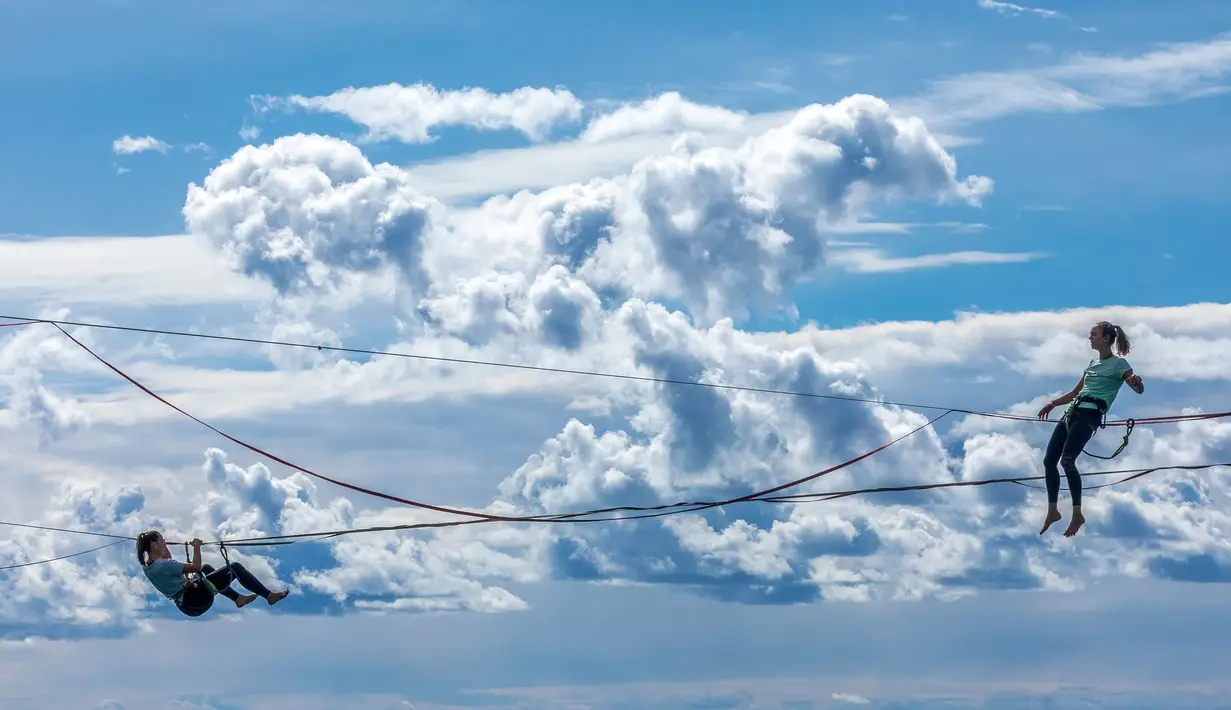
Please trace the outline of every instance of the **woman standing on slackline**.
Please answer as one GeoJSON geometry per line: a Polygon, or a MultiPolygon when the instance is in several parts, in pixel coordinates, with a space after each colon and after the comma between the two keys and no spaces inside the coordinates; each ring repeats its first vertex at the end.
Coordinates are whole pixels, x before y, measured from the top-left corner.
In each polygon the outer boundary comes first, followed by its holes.
{"type": "Polygon", "coordinates": [[[1075,461],[1105,417],[1116,397],[1122,384],[1126,384],[1139,395],[1145,390],[1142,381],[1124,357],[1129,353],[1131,346],[1128,336],[1119,326],[1103,321],[1090,328],[1089,344],[1099,355],[1087,365],[1081,379],[1073,390],[1045,405],[1039,413],[1039,419],[1046,419],[1055,407],[1074,401],[1053,430],[1043,461],[1048,498],[1048,509],[1040,535],[1062,518],[1057,505],[1060,483],[1058,464],[1064,469],[1072,499],[1073,518],[1064,535],[1070,537],[1076,534],[1085,522],[1081,509],[1082,482],[1075,461]],[[1112,353],[1113,344],[1118,355],[1112,353]]]}

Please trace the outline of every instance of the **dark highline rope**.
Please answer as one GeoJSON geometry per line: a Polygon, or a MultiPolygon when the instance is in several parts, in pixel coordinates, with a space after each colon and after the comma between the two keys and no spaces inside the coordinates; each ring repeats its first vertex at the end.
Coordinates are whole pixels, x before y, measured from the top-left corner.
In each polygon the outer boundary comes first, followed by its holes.
{"type": "MultiPolygon", "coordinates": [[[[723,501],[673,504],[647,507],[627,506],[543,516],[500,516],[422,503],[375,491],[326,477],[292,463],[225,433],[166,400],[100,356],[61,327],[61,323],[89,327],[109,327],[117,329],[211,338],[303,347],[312,347],[298,344],[173,332],[35,319],[26,319],[22,322],[1,325],[27,325],[37,323],[49,323],[105,366],[153,398],[238,445],[306,474],[353,490],[415,507],[473,518],[469,520],[395,526],[243,539],[225,542],[233,546],[277,545],[292,544],[291,539],[321,539],[359,532],[366,532],[445,527],[484,522],[519,522],[572,523],[638,520],[698,511],[743,502],[801,502],[830,500],[857,494],[1004,483],[1017,483],[1040,478],[1003,479],[903,487],[870,489],[822,494],[805,494],[772,498],[770,494],[794,487],[841,469],[882,451],[952,413],[960,413],[1026,421],[1040,421],[1035,418],[953,409],[948,410],[907,433],[868,452],[830,468],[775,487],[744,496],[723,501]],[[605,518],[590,517],[607,513],[643,511],[650,514],[605,518]]],[[[940,407],[912,405],[847,397],[767,390],[682,381],[659,380],[648,378],[491,363],[484,364],[613,377],[756,391],[833,399],[843,399],[901,406],[935,409],[940,407]]],[[[1128,421],[1130,432],[1132,424],[1151,423],[1170,423],[1227,417],[1231,412],[1144,418],[1128,421]]],[[[1166,469],[1201,469],[1228,464],[1210,464],[1196,467],[1173,466],[1144,469],[1127,481],[1152,471],[1166,469]]],[[[407,357],[418,357],[399,353],[380,353],[376,351],[358,351],[407,357]]],[[[222,540],[209,544],[222,545],[222,540]]],[[[23,525],[36,528],[41,526],[23,525]]]]}
{"type": "MultiPolygon", "coordinates": [[[[435,505],[396,496],[342,481],[314,472],[231,435],[191,414],[156,393],[99,355],[59,325],[53,324],[58,330],[106,367],[154,399],[232,442],[262,456],[308,475],[354,491],[413,507],[462,516],[509,522],[552,522],[538,517],[501,516],[435,505]]],[[[751,497],[766,495],[801,484],[853,463],[882,450],[932,424],[956,410],[950,410],[939,415],[904,435],[868,453],[832,468],[755,494],[751,497]]],[[[1185,419],[1203,419],[1224,416],[1231,413],[1217,413],[1208,415],[1183,415],[1158,419],[1177,421],[1185,419]]],[[[574,514],[578,516],[592,514],[587,511],[574,514]]],[[[1136,423],[1155,419],[1136,419],[1136,423]]]]}
{"type": "MultiPolygon", "coordinates": [[[[423,360],[455,364],[465,364],[573,375],[746,392],[874,404],[912,409],[943,410],[956,413],[1026,422],[1039,422],[1038,417],[979,411],[932,405],[819,393],[703,382],[698,381],[553,367],[397,352],[221,335],[62,320],[30,318],[0,315],[0,319],[17,320],[22,322],[2,324],[6,326],[45,324],[114,330],[120,331],[307,349],[322,351],[423,360]]],[[[1106,426],[1125,426],[1126,420],[1107,421],[1106,426]]],[[[1172,417],[1156,418],[1137,418],[1136,423],[1150,422],[1154,419],[1167,420],[1172,417]]]]}
{"type": "MultiPolygon", "coordinates": [[[[902,492],[917,492],[941,489],[1010,484],[1029,486],[1024,482],[1042,480],[1043,476],[1003,477],[937,483],[887,486],[776,497],[748,498],[742,502],[753,502],[777,504],[801,504],[826,502],[859,495],[902,492]]],[[[472,519],[373,527],[224,540],[204,543],[211,546],[243,547],[278,546],[313,541],[354,534],[443,528],[494,522],[472,519]]],[[[1220,467],[1231,467],[1231,462],[1160,466],[1146,468],[1084,473],[1082,477],[1095,477],[1125,475],[1121,479],[1085,488],[1090,490],[1120,485],[1158,471],[1168,470],[1197,471],[1220,467]]],[[[109,545],[52,559],[0,568],[4,570],[57,561],[99,550],[126,541],[136,541],[134,537],[92,531],[0,521],[0,525],[91,536],[118,538],[109,545]]],[[[679,507],[693,507],[722,505],[708,502],[685,502],[676,504],[647,507],[607,508],[602,511],[635,510],[660,510],[679,507]]],[[[688,512],[682,509],[676,513],[666,512],[657,515],[565,520],[560,522],[621,522],[688,512]]],[[[180,542],[167,542],[173,545],[180,542]]]]}

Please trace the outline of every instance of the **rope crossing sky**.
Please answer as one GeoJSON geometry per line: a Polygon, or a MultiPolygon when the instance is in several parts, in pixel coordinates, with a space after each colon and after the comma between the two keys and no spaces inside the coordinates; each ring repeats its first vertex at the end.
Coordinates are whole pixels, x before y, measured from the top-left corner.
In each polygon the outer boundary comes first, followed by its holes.
{"type": "MultiPolygon", "coordinates": [[[[0,327],[50,324],[108,369],[159,402],[238,445],[305,474],[351,490],[417,508],[459,516],[468,519],[213,541],[205,544],[238,547],[282,545],[359,533],[451,527],[490,522],[532,523],[571,523],[616,522],[663,517],[749,502],[780,503],[823,502],[856,495],[1003,484],[1027,485],[1026,481],[1041,480],[1043,476],[958,481],[779,496],[772,495],[796,487],[842,469],[878,453],[953,413],[1027,422],[1047,422],[1033,417],[843,396],[659,378],[409,354],[174,331],[0,315],[13,323],[0,323],[0,327]],[[328,477],[293,463],[227,433],[193,415],[160,396],[85,345],[65,329],[65,325],[281,346],[514,368],[570,374],[745,391],[770,394],[842,400],[908,408],[945,410],[916,428],[865,453],[821,471],[755,493],[720,501],[683,502],[652,506],[622,506],[539,516],[504,516],[425,503],[380,492],[328,477]],[[610,515],[614,513],[640,513],[636,515],[610,515]]],[[[0,525],[118,538],[108,545],[52,559],[0,567],[0,571],[61,560],[97,551],[135,537],[1,521],[0,525]]],[[[1231,411],[1140,418],[1105,422],[1107,427],[1171,423],[1228,417],[1231,411]]],[[[1092,488],[1118,485],[1159,470],[1200,470],[1231,465],[1225,462],[1195,465],[1158,467],[1082,474],[1086,476],[1129,474],[1127,478],[1092,488]]]]}
{"type": "MultiPolygon", "coordinates": [[[[615,373],[482,360],[295,342],[139,327],[18,316],[0,315],[0,320],[18,321],[0,324],[0,327],[40,324],[89,328],[273,346],[353,354],[399,358],[563,374],[725,390],[894,406],[910,409],[941,410],[954,413],[1026,422],[1038,422],[1036,417],[870,398],[706,382],[639,375],[615,373]]],[[[1136,423],[1170,423],[1177,416],[1187,419],[1230,416],[1231,411],[1197,416],[1181,415],[1136,419],[1136,423]]],[[[1128,420],[1108,420],[1106,426],[1125,426],[1128,420]]]]}
{"type": "MultiPolygon", "coordinates": [[[[1024,477],[1001,477],[937,483],[888,486],[774,497],[750,498],[742,502],[753,502],[779,504],[801,504],[825,502],[853,496],[889,493],[918,492],[942,489],[1014,484],[1032,487],[1025,482],[1043,480],[1042,476],[1024,477]]],[[[358,528],[235,539],[205,543],[210,546],[223,544],[227,547],[251,547],[284,545],[354,534],[444,528],[487,523],[495,521],[471,519],[358,528]]],[[[100,550],[125,541],[136,541],[135,537],[102,532],[15,522],[0,521],[0,525],[21,528],[80,535],[113,538],[113,542],[100,547],[52,559],[0,567],[0,571],[56,561],[100,550]]],[[[1226,467],[1231,469],[1231,462],[1161,466],[1145,468],[1083,473],[1083,477],[1125,476],[1118,480],[1095,486],[1087,486],[1086,490],[1120,485],[1158,471],[1171,470],[1195,471],[1226,467]]],[[[639,511],[668,509],[678,507],[717,506],[725,503],[705,502],[682,502],[676,504],[648,507],[629,506],[590,511],[594,513],[606,513],[628,510],[639,511]]],[[[621,522],[662,516],[663,512],[654,515],[561,520],[558,522],[621,522]]],[[[168,541],[170,545],[184,544],[168,541]]]]}

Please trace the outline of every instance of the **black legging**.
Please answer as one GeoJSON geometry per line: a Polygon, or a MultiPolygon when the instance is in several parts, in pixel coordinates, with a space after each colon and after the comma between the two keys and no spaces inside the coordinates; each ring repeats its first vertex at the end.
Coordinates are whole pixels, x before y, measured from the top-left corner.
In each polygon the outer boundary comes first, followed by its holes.
{"type": "MultiPolygon", "coordinates": [[[[230,562],[231,575],[226,568],[216,570],[209,564],[202,564],[202,572],[212,585],[218,589],[220,594],[234,601],[239,597],[238,592],[229,586],[233,580],[237,580],[243,587],[263,598],[268,598],[271,592],[239,562],[230,562]]],[[[190,616],[199,616],[213,606],[213,595],[206,587],[202,586],[186,592],[179,606],[180,610],[190,616]]]]}
{"type": "Polygon", "coordinates": [[[1076,466],[1076,460],[1097,429],[1101,420],[1101,415],[1097,409],[1087,408],[1076,408],[1071,414],[1068,423],[1063,419],[1057,423],[1048,445],[1044,459],[1045,478],[1049,504],[1058,503],[1060,480],[1058,465],[1063,466],[1068,483],[1073,506],[1081,506],[1082,484],[1080,474],[1076,466]]]}

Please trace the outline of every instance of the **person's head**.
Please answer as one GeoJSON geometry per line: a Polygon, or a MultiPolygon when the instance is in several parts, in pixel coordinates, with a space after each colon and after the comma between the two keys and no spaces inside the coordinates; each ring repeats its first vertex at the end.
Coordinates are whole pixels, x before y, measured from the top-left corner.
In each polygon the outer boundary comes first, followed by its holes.
{"type": "Polygon", "coordinates": [[[1124,356],[1130,352],[1131,344],[1127,333],[1119,326],[1106,321],[1101,321],[1092,327],[1090,333],[1090,342],[1092,348],[1101,352],[1110,352],[1114,345],[1117,355],[1124,356]]]}
{"type": "Polygon", "coordinates": [[[136,549],[138,560],[142,566],[148,566],[155,559],[172,557],[165,541],[158,530],[148,530],[137,536],[136,549]]]}

